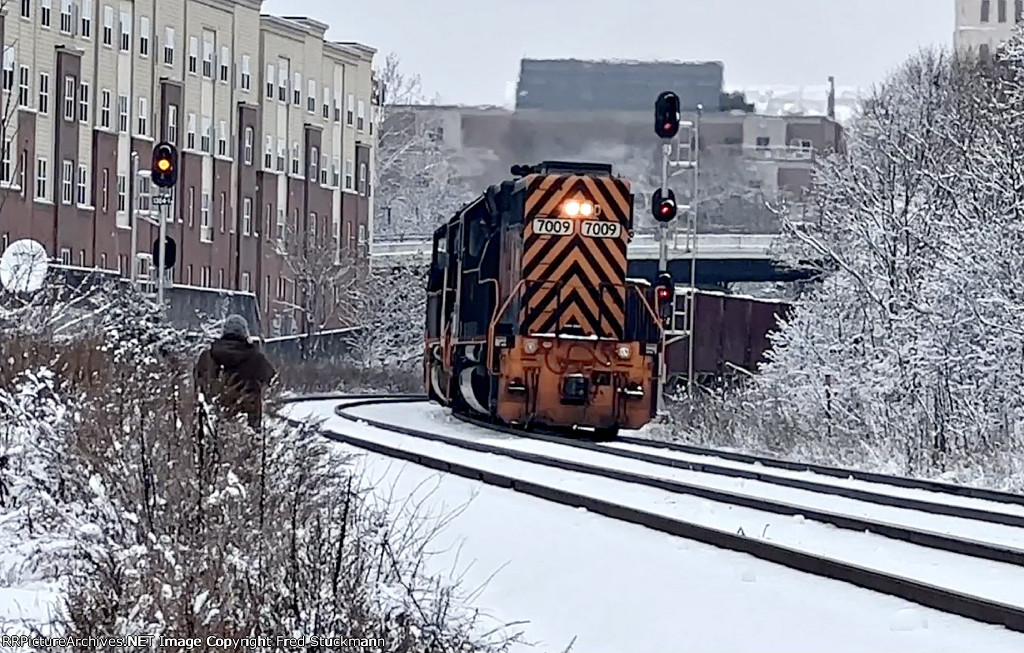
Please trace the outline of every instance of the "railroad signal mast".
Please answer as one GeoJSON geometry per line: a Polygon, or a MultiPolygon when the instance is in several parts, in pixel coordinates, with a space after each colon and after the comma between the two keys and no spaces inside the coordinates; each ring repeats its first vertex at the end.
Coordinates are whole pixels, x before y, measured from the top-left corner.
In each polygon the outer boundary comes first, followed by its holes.
{"type": "Polygon", "coordinates": [[[154,256],[157,260],[158,280],[158,302],[163,306],[165,279],[167,270],[173,267],[176,259],[176,245],[173,239],[167,237],[167,222],[173,201],[173,190],[178,180],[178,152],[174,145],[165,140],[154,145],[151,170],[151,183],[162,189],[160,194],[153,197],[152,203],[159,206],[159,238],[153,245],[154,256]]]}
{"type": "Polygon", "coordinates": [[[699,124],[704,108],[698,103],[696,120],[682,121],[680,98],[672,91],[663,91],[655,101],[655,133],[662,141],[662,171],[661,186],[653,192],[651,207],[653,216],[659,224],[659,270],[656,292],[659,314],[664,321],[662,349],[659,366],[660,389],[658,395],[658,413],[664,410],[664,389],[667,376],[666,351],[669,344],[684,337],[688,338],[688,392],[692,397],[694,389],[694,312],[696,281],[697,216],[699,176],[699,124]],[[675,322],[676,306],[675,288],[668,266],[668,253],[669,225],[679,213],[688,214],[691,220],[690,236],[688,250],[690,254],[690,288],[685,315],[687,319],[684,332],[677,331],[675,322]],[[689,204],[679,205],[672,189],[668,188],[669,177],[689,172],[689,204]],[[663,309],[663,295],[667,292],[669,296],[667,310],[663,309]]]}

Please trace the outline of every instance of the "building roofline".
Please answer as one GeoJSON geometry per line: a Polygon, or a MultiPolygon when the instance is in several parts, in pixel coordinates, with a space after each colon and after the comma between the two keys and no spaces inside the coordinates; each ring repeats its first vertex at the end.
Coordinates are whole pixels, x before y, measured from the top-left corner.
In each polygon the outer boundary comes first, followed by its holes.
{"type": "Polygon", "coordinates": [[[261,28],[267,28],[277,33],[292,37],[304,38],[308,36],[315,36],[315,33],[295,22],[281,17],[269,14],[260,14],[260,24],[261,28]]]}
{"type": "Polygon", "coordinates": [[[724,62],[719,60],[684,61],[680,60],[645,60],[623,59],[591,59],[593,60],[571,58],[553,59],[545,59],[523,58],[520,62],[520,68],[524,63],[561,64],[639,65],[705,66],[714,65],[724,69],[724,62]]]}
{"type": "Polygon", "coordinates": [[[306,16],[281,16],[280,18],[302,26],[312,33],[317,34],[322,40],[324,35],[329,28],[329,25],[306,16]]]}
{"type": "Polygon", "coordinates": [[[337,45],[346,47],[358,52],[363,55],[367,60],[371,60],[378,51],[377,49],[368,45],[354,41],[335,41],[334,43],[337,45]]]}
{"type": "Polygon", "coordinates": [[[263,0],[198,0],[202,3],[219,10],[228,11],[233,11],[236,7],[240,7],[260,12],[263,0]]]}

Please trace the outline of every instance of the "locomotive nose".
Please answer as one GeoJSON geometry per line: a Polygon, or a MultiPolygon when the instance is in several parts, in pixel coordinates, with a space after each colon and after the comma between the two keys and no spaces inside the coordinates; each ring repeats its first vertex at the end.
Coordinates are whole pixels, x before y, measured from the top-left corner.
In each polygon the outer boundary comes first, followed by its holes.
{"type": "Polygon", "coordinates": [[[582,405],[586,403],[588,392],[589,381],[583,374],[571,374],[563,378],[561,403],[567,405],[582,405]]]}

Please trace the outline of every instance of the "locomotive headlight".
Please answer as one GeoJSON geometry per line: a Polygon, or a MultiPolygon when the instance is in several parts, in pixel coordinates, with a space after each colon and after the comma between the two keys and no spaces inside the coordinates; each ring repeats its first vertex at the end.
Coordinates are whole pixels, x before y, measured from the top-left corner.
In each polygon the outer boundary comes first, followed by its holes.
{"type": "Polygon", "coordinates": [[[585,217],[589,217],[593,212],[593,205],[588,202],[583,202],[580,207],[580,214],[585,217]]]}
{"type": "Polygon", "coordinates": [[[575,200],[568,200],[563,206],[563,213],[570,217],[582,216],[587,217],[591,216],[594,212],[594,207],[591,202],[575,200]]]}
{"type": "Polygon", "coordinates": [[[616,352],[619,358],[624,360],[629,358],[631,354],[631,349],[630,345],[626,344],[620,344],[617,348],[616,352]]]}
{"type": "Polygon", "coordinates": [[[566,215],[573,217],[579,214],[581,210],[581,203],[575,200],[571,200],[566,202],[563,208],[566,215]]]}
{"type": "Polygon", "coordinates": [[[528,338],[524,340],[524,349],[525,353],[530,354],[534,354],[538,349],[538,341],[532,338],[528,338]]]}

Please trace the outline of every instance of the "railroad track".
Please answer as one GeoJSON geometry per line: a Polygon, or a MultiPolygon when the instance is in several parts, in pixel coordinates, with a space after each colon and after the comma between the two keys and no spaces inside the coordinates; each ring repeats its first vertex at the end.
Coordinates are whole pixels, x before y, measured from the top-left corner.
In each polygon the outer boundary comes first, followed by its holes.
{"type": "MultiPolygon", "coordinates": [[[[794,569],[845,582],[958,615],[1024,632],[1024,608],[934,585],[766,541],[568,491],[357,436],[331,431],[324,436],[353,446],[569,506],[580,507],[602,515],[714,546],[744,553],[794,569]]],[[[334,409],[339,417],[382,430],[466,450],[497,455],[535,465],[593,476],[774,514],[794,515],[847,530],[868,532],[915,545],[1024,568],[1024,551],[1018,549],[798,505],[705,487],[493,444],[396,424],[358,414],[355,409],[376,404],[423,402],[423,396],[367,395],[324,395],[300,400],[337,399],[345,402],[334,409]]],[[[1024,517],[849,488],[835,493],[836,486],[799,479],[784,478],[727,466],[705,464],[642,451],[620,450],[608,445],[540,433],[525,434],[478,420],[466,419],[478,426],[511,434],[664,466],[719,475],[747,478],[848,497],[889,506],[1013,526],[1024,526],[1024,517]]],[[[629,445],[673,450],[665,444],[630,438],[629,445]]],[[[691,448],[680,453],[724,458],[719,451],[691,448]]],[[[981,492],[978,497],[989,500],[1004,493],[981,492]]],[[[1021,506],[1022,497],[1007,495],[1019,501],[1003,501],[1021,506]]],[[[745,457],[742,463],[761,462],[754,457],[745,457]]],[[[919,488],[938,492],[933,483],[919,488]]]]}

